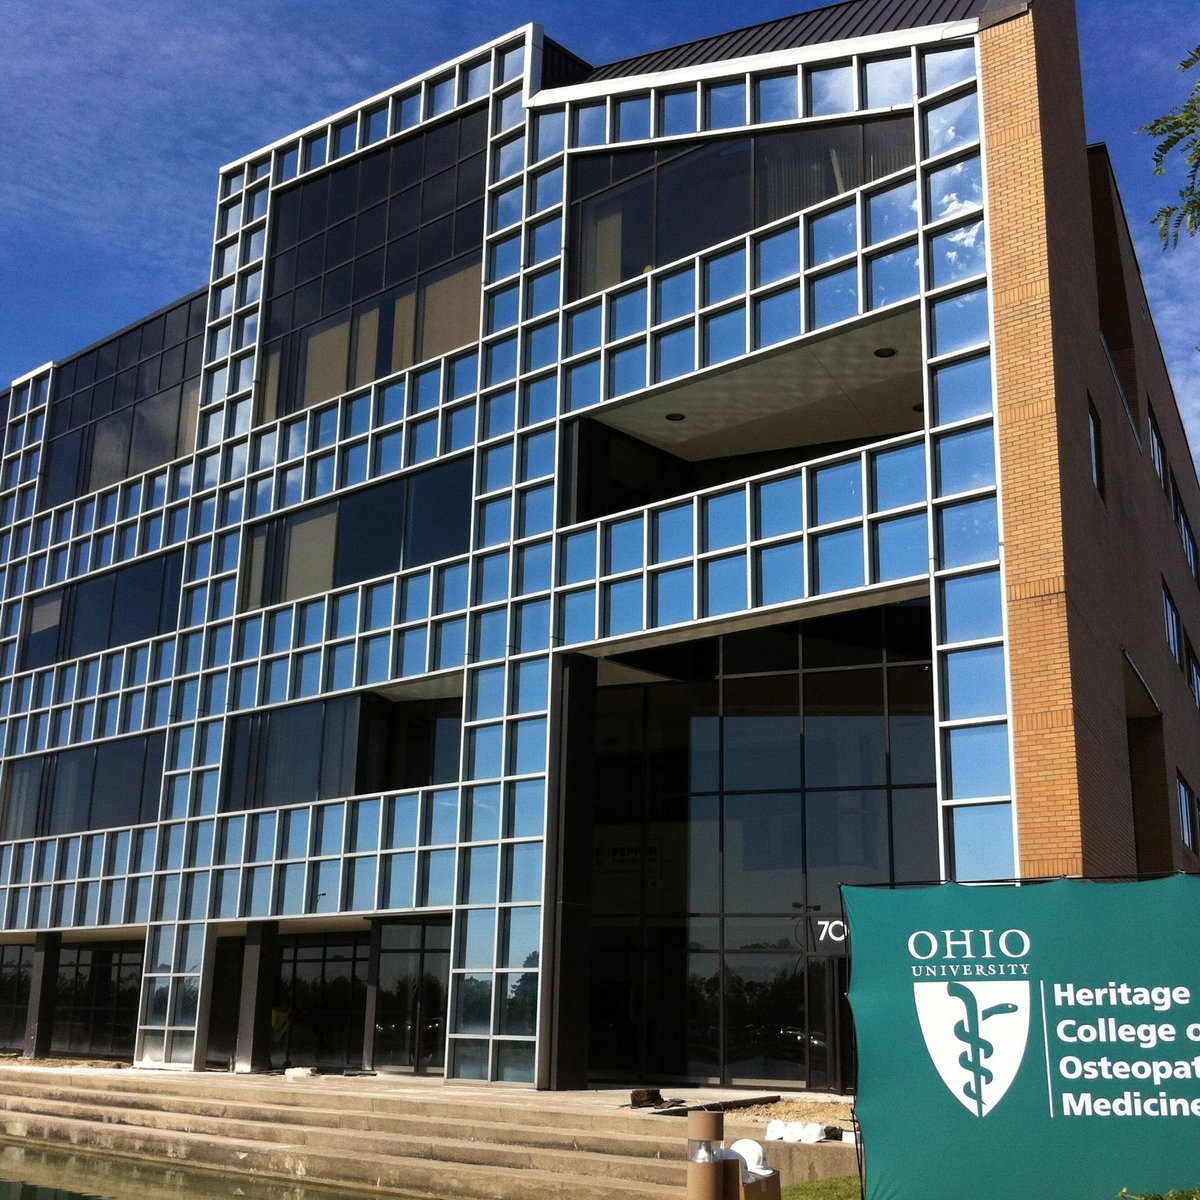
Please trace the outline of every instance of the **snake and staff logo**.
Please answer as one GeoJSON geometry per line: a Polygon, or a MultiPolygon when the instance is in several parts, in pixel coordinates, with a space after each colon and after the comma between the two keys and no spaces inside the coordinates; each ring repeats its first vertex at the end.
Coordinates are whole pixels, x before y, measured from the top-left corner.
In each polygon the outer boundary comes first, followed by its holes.
{"type": "Polygon", "coordinates": [[[991,930],[918,932],[909,939],[910,954],[922,964],[912,968],[914,977],[931,981],[914,983],[914,1001],[922,1034],[933,1065],[952,1095],[973,1115],[983,1118],[1000,1102],[1015,1078],[1025,1054],[1030,1020],[1030,984],[1025,977],[1029,964],[1018,961],[1029,953],[1029,940],[1022,930],[1007,930],[997,938],[991,930]]]}

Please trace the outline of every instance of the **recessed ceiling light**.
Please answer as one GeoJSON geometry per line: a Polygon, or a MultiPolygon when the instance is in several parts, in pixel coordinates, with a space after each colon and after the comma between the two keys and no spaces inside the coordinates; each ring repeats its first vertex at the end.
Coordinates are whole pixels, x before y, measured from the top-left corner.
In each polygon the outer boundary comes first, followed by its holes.
{"type": "Polygon", "coordinates": [[[666,420],[674,422],[679,422],[686,419],[685,414],[677,412],[672,412],[665,415],[666,420]]]}
{"type": "Polygon", "coordinates": [[[894,357],[896,353],[895,349],[891,347],[880,347],[874,351],[874,356],[883,359],[894,357]]]}

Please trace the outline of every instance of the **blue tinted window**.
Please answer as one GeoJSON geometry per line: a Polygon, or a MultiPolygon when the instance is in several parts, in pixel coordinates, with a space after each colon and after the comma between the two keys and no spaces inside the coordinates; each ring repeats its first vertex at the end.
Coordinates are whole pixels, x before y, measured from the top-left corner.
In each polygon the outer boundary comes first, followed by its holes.
{"type": "Polygon", "coordinates": [[[740,306],[734,309],[705,319],[703,328],[704,336],[704,364],[709,365],[722,362],[744,353],[746,348],[745,321],[745,309],[740,306]]]}
{"type": "Polygon", "coordinates": [[[971,92],[926,110],[924,118],[926,135],[926,156],[931,157],[979,139],[978,112],[975,93],[971,92]]]}
{"type": "Polygon", "coordinates": [[[627,98],[617,99],[614,106],[615,112],[615,136],[618,141],[640,140],[650,137],[650,100],[648,96],[636,96],[627,98]]]}
{"type": "Polygon", "coordinates": [[[655,380],[667,380],[687,373],[695,369],[695,338],[693,325],[689,324],[657,336],[654,338],[655,380]]]}
{"type": "Polygon", "coordinates": [[[640,577],[608,585],[606,589],[606,633],[612,635],[637,631],[642,628],[642,582],[640,577]]]}
{"type": "Polygon", "coordinates": [[[755,284],[760,286],[799,272],[799,230],[793,225],[777,233],[765,236],[755,243],[755,284]]]}
{"type": "Polygon", "coordinates": [[[976,289],[936,302],[933,311],[933,335],[934,353],[939,355],[988,341],[988,316],[986,290],[976,289]]]}
{"type": "Polygon", "coordinates": [[[605,101],[579,105],[574,108],[574,146],[592,146],[605,144],[606,140],[605,101]]]}
{"type": "Polygon", "coordinates": [[[746,524],[745,493],[739,490],[706,498],[703,503],[704,550],[712,550],[742,544],[747,540],[746,524]]]}
{"type": "Polygon", "coordinates": [[[521,547],[518,556],[518,583],[520,595],[548,589],[551,585],[551,546],[549,541],[521,547]]]}
{"type": "Polygon", "coordinates": [[[906,54],[901,57],[896,57],[866,61],[864,67],[864,108],[882,108],[913,103],[913,90],[911,58],[906,54]]]}
{"type": "Polygon", "coordinates": [[[469,740],[468,766],[470,777],[476,779],[497,777],[501,775],[503,730],[501,725],[481,726],[470,731],[469,740]]]}
{"type": "Polygon", "coordinates": [[[815,578],[814,590],[820,594],[862,586],[864,582],[862,532],[860,527],[815,538],[814,562],[815,578]]]}
{"type": "Polygon", "coordinates": [[[659,511],[653,517],[653,561],[658,562],[690,556],[693,550],[692,533],[692,505],[686,504],[659,511]]]}
{"type": "Polygon", "coordinates": [[[939,494],[944,495],[995,485],[995,467],[992,426],[987,426],[944,436],[937,441],[936,456],[939,484],[939,494]]]}
{"type": "Polygon", "coordinates": [[[932,221],[962,215],[983,206],[983,194],[980,158],[977,154],[930,172],[927,176],[928,219],[932,221]]]}
{"type": "Polygon", "coordinates": [[[817,329],[857,315],[858,309],[857,268],[851,267],[813,280],[809,286],[809,328],[817,329]]]}
{"type": "Polygon", "coordinates": [[[947,653],[943,658],[945,677],[945,717],[952,720],[1004,715],[1007,705],[1003,648],[999,646],[947,653]]]}
{"type": "Polygon", "coordinates": [[[1008,795],[1009,789],[1009,771],[1007,725],[1003,724],[951,728],[947,733],[947,746],[949,757],[949,796],[954,799],[967,799],[1008,795]]]}
{"type": "Polygon", "coordinates": [[[798,115],[798,79],[794,70],[780,74],[761,77],[755,81],[755,120],[760,123],[795,119],[798,115]]]}
{"type": "Polygon", "coordinates": [[[490,294],[487,303],[487,322],[489,331],[497,331],[508,327],[517,323],[519,316],[519,288],[515,284],[490,294]]]}
{"type": "Polygon", "coordinates": [[[690,565],[660,572],[652,578],[653,624],[664,625],[688,621],[693,618],[693,573],[690,565]]]}
{"type": "Polygon", "coordinates": [[[646,327],[646,290],[640,287],[611,298],[609,313],[609,338],[617,339],[643,331],[646,327]]]}
{"type": "Polygon", "coordinates": [[[687,267],[660,278],[655,285],[655,311],[654,318],[656,323],[665,322],[691,313],[695,306],[695,273],[693,267],[687,267]]]}
{"type": "Polygon", "coordinates": [[[790,288],[755,301],[755,326],[754,339],[756,347],[768,346],[798,336],[801,331],[800,304],[800,288],[790,288]]]}
{"type": "Polygon", "coordinates": [[[617,573],[638,568],[643,565],[643,519],[639,516],[614,523],[608,527],[607,564],[607,573],[617,573]]]}
{"type": "Polygon", "coordinates": [[[580,591],[567,593],[560,597],[560,629],[563,642],[569,644],[594,640],[595,634],[595,592],[593,588],[587,588],[580,591]]]}
{"type": "Polygon", "coordinates": [[[600,346],[602,329],[600,304],[596,303],[573,313],[567,318],[566,353],[572,355],[588,349],[592,349],[600,346]]]}
{"type": "Polygon", "coordinates": [[[804,551],[802,542],[794,541],[763,548],[758,555],[758,574],[759,604],[768,605],[804,597],[804,551]]]}
{"type": "Polygon", "coordinates": [[[969,43],[926,51],[923,57],[925,92],[931,93],[973,77],[975,73],[975,53],[973,45],[969,43]]]}
{"type": "Polygon", "coordinates": [[[809,219],[808,229],[809,265],[819,265],[855,251],[857,247],[855,208],[852,203],[809,219]]]}
{"type": "Polygon", "coordinates": [[[993,497],[944,507],[940,513],[941,537],[941,567],[948,568],[998,559],[998,538],[996,504],[993,497]]]}
{"type": "Polygon", "coordinates": [[[594,530],[586,530],[566,536],[561,543],[562,563],[560,583],[580,582],[593,579],[596,573],[596,535],[594,530]]]}
{"type": "MultiPolygon", "coordinates": [[[[609,360],[609,395],[619,396],[644,387],[646,382],[645,346],[639,343],[611,354],[609,360]]],[[[569,392],[572,408],[577,407],[575,400],[575,368],[569,378],[569,392]]]]}
{"type": "Polygon", "coordinates": [[[880,522],[874,527],[876,576],[876,583],[928,573],[929,567],[926,514],[920,513],[880,522]]]}
{"type": "Polygon", "coordinates": [[[704,565],[704,611],[707,616],[742,610],[747,606],[746,557],[744,553],[707,561],[704,565]]]}
{"type": "Polygon", "coordinates": [[[986,246],[983,221],[976,221],[938,234],[931,239],[930,250],[930,270],[933,287],[937,287],[984,273],[986,266],[985,256],[986,246]]]}
{"type": "Polygon", "coordinates": [[[849,64],[827,68],[815,69],[808,71],[808,115],[813,116],[840,114],[853,111],[855,107],[853,73],[849,64]]]}
{"type": "Polygon", "coordinates": [[[705,105],[706,127],[710,129],[732,128],[744,125],[746,121],[745,82],[740,81],[708,85],[705,89],[705,105]]]}
{"type": "Polygon", "coordinates": [[[963,806],[950,809],[951,835],[953,858],[953,877],[960,881],[1012,879],[1016,871],[1013,850],[1011,804],[963,806]]]}
{"type": "Polygon", "coordinates": [[[696,114],[696,94],[694,86],[685,89],[661,92],[658,97],[659,113],[659,131],[661,136],[669,136],[696,132],[697,127],[696,114]]]}
{"type": "Polygon", "coordinates": [[[862,497],[862,475],[860,462],[853,461],[813,471],[813,524],[821,524],[861,516],[863,508],[862,497]]]}
{"type": "Polygon", "coordinates": [[[879,511],[924,501],[926,497],[925,478],[925,452],[922,443],[879,453],[872,458],[873,488],[873,511],[879,511]]]}
{"type": "Polygon", "coordinates": [[[803,527],[803,484],[801,475],[791,475],[759,485],[757,489],[757,536],[766,538],[779,534],[800,531],[803,527]]]}
{"type": "Polygon", "coordinates": [[[867,202],[867,231],[868,245],[917,229],[917,198],[915,181],[909,181],[892,188],[869,195],[867,202]]]}
{"type": "Polygon", "coordinates": [[[476,563],[476,583],[477,601],[484,602],[504,599],[508,593],[508,571],[509,559],[507,551],[478,559],[476,563]]]}
{"type": "Polygon", "coordinates": [[[919,288],[919,267],[917,249],[914,243],[869,259],[867,266],[869,283],[870,307],[876,308],[915,296],[919,288]]]}
{"type": "Polygon", "coordinates": [[[704,304],[710,305],[743,293],[746,287],[746,257],[743,249],[739,248],[704,262],[704,304]]]}
{"type": "Polygon", "coordinates": [[[944,424],[967,418],[992,413],[992,392],[990,356],[983,355],[937,368],[934,374],[933,385],[936,424],[944,424]]]}
{"type": "Polygon", "coordinates": [[[1002,634],[1002,602],[999,573],[995,570],[943,580],[941,584],[941,637],[943,642],[949,643],[998,636],[1002,634]]]}
{"type": "Polygon", "coordinates": [[[561,272],[556,269],[536,275],[529,280],[526,307],[528,317],[534,317],[549,312],[558,307],[561,272]]]}
{"type": "MultiPolygon", "coordinates": [[[[503,657],[507,649],[507,617],[504,609],[500,608],[477,613],[474,618],[473,656],[478,662],[503,657]]],[[[490,715],[501,715],[499,712],[490,715]]],[[[480,716],[489,714],[476,714],[480,716]]]]}

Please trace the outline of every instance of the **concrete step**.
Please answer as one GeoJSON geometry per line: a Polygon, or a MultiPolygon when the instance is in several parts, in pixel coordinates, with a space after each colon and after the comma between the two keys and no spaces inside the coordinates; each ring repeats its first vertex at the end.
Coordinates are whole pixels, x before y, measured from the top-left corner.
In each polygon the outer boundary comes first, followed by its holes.
{"type": "Polygon", "coordinates": [[[19,1090],[0,1084],[0,1106],[11,1111],[44,1111],[86,1118],[91,1113],[102,1114],[105,1121],[133,1124],[148,1122],[159,1127],[201,1130],[205,1120],[242,1122],[247,1128],[262,1122],[265,1137],[276,1137],[280,1129],[337,1130],[339,1135],[360,1134],[391,1139],[397,1153],[409,1153],[399,1147],[415,1142],[421,1144],[432,1138],[450,1143],[485,1144],[572,1155],[585,1152],[632,1159],[683,1163],[685,1146],[683,1122],[667,1122],[645,1134],[627,1129],[619,1133],[519,1122],[520,1108],[497,1114],[475,1106],[473,1120],[451,1117],[350,1111],[324,1105],[320,1107],[281,1106],[255,1101],[210,1099],[204,1096],[143,1091],[131,1092],[74,1088],[36,1079],[24,1079],[19,1090]]]}
{"type": "Polygon", "coordinates": [[[161,1103],[172,1097],[194,1100],[199,1090],[207,1100],[246,1103],[251,1096],[254,1106],[272,1106],[282,1116],[292,1109],[328,1109],[349,1120],[353,1114],[406,1116],[475,1122],[483,1109],[511,1126],[627,1134],[635,1130],[666,1141],[685,1141],[685,1123],[679,1119],[627,1111],[581,1111],[578,1107],[556,1104],[553,1093],[540,1092],[535,1106],[523,1097],[517,1103],[490,1089],[472,1088],[467,1096],[458,1085],[423,1084],[413,1089],[393,1078],[369,1081],[353,1080],[359,1087],[351,1091],[340,1077],[317,1076],[294,1082],[271,1076],[229,1076],[223,1073],[203,1073],[201,1089],[195,1075],[156,1071],[119,1070],[84,1072],[0,1066],[0,1091],[19,1091],[39,1086],[39,1081],[52,1073],[55,1084],[77,1094],[99,1090],[112,1097],[131,1096],[137,1104],[149,1096],[161,1103]]]}
{"type": "Polygon", "coordinates": [[[317,1148],[287,1140],[269,1144],[251,1139],[139,1127],[65,1117],[0,1110],[0,1135],[11,1139],[88,1149],[106,1155],[171,1162],[176,1165],[387,1194],[438,1197],[466,1197],[472,1200],[665,1200],[680,1200],[684,1187],[573,1173],[556,1173],[532,1166],[524,1169],[501,1168],[491,1164],[402,1158],[384,1154],[317,1148]]]}
{"type": "Polygon", "coordinates": [[[21,1079],[19,1088],[9,1086],[0,1078],[0,1101],[9,1096],[18,1104],[32,1103],[35,1098],[77,1103],[83,1095],[89,1104],[110,1109],[138,1111],[151,1106],[157,1111],[202,1116],[253,1119],[269,1109],[272,1121],[284,1125],[336,1125],[341,1130],[359,1130],[400,1135],[416,1132],[477,1140],[499,1140],[531,1147],[585,1149],[643,1157],[683,1160],[685,1151],[684,1122],[665,1118],[641,1128],[636,1118],[612,1119],[613,1132],[581,1119],[577,1112],[560,1112],[554,1124],[545,1124],[545,1116],[517,1106],[500,1107],[423,1105],[429,1113],[347,1110],[339,1105],[337,1096],[320,1097],[322,1104],[281,1105],[265,1098],[219,1099],[184,1091],[85,1089],[36,1078],[21,1079]]]}
{"type": "Polygon", "coordinates": [[[347,1130],[332,1122],[281,1126],[272,1120],[270,1111],[260,1111],[255,1120],[245,1116],[208,1116],[126,1106],[115,1108],[98,1104],[96,1096],[68,1100],[0,1095],[0,1113],[10,1119],[43,1117],[166,1134],[176,1133],[260,1143],[277,1143],[281,1137],[290,1144],[313,1151],[356,1156],[384,1156],[459,1164],[490,1165],[500,1169],[586,1175],[598,1179],[644,1181],[664,1185],[683,1184],[684,1161],[666,1161],[650,1157],[632,1158],[616,1150],[531,1147],[513,1142],[498,1125],[490,1135],[465,1136],[460,1128],[453,1137],[430,1130],[400,1134],[371,1130],[347,1130]]]}

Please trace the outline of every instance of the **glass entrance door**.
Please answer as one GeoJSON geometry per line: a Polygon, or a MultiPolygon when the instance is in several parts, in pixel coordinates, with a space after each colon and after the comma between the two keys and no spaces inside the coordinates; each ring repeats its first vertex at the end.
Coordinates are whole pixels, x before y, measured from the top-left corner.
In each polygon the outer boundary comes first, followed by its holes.
{"type": "Polygon", "coordinates": [[[375,1069],[395,1072],[440,1074],[444,1072],[446,1032],[445,1027],[450,959],[450,922],[448,917],[411,921],[388,922],[381,925],[374,1053],[375,1069]]]}

